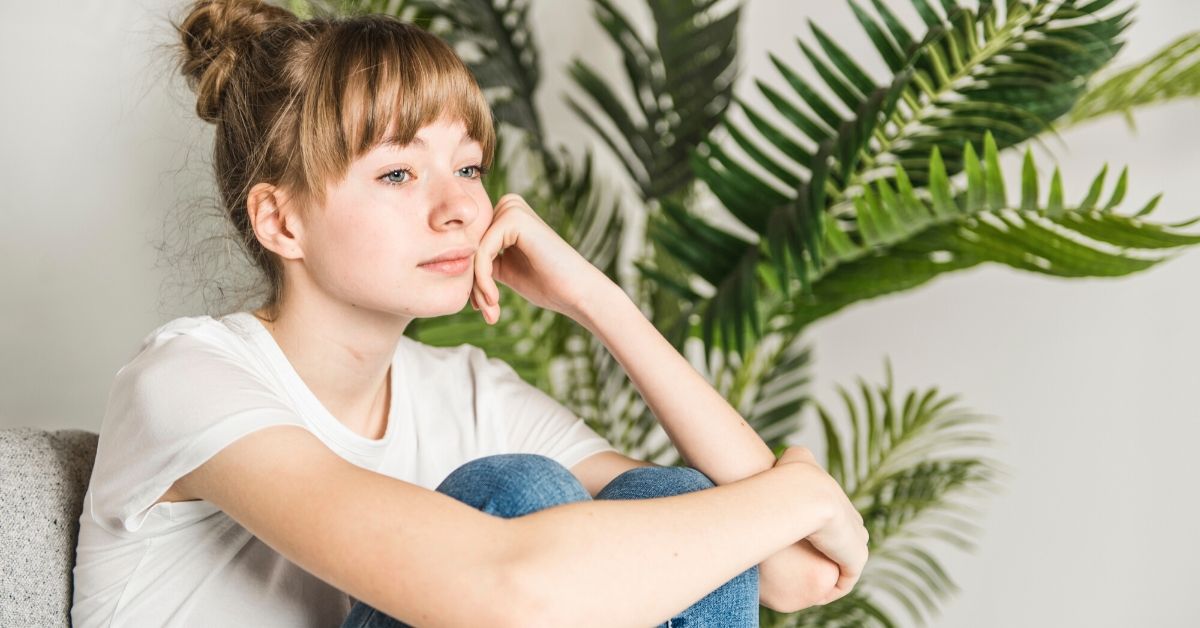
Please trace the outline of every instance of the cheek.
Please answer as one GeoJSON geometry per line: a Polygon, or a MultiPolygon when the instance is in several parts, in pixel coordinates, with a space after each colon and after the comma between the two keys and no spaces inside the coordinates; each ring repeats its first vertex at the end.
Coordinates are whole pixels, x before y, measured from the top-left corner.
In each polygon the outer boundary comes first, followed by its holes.
{"type": "Polygon", "coordinates": [[[356,291],[394,281],[393,275],[399,272],[403,263],[411,253],[406,250],[406,243],[399,238],[404,226],[385,220],[372,220],[369,212],[355,215],[347,215],[344,220],[328,221],[322,225],[323,229],[310,263],[314,273],[319,274],[323,283],[341,290],[356,291]]]}

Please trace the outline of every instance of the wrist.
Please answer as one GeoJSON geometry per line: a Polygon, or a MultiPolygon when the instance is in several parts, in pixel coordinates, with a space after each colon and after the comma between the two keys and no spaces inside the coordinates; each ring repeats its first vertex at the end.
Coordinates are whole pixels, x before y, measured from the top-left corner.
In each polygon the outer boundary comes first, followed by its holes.
{"type": "Polygon", "coordinates": [[[782,494],[788,496],[785,502],[796,510],[795,517],[803,525],[798,538],[803,539],[817,532],[825,527],[832,521],[835,503],[828,491],[824,482],[827,478],[818,473],[809,465],[801,463],[787,463],[773,467],[770,471],[777,471],[786,478],[787,488],[782,494]]]}
{"type": "Polygon", "coordinates": [[[592,333],[597,333],[602,313],[622,304],[622,300],[631,301],[628,296],[620,286],[612,281],[605,275],[601,275],[599,279],[582,288],[574,301],[574,314],[570,317],[592,333]]]}

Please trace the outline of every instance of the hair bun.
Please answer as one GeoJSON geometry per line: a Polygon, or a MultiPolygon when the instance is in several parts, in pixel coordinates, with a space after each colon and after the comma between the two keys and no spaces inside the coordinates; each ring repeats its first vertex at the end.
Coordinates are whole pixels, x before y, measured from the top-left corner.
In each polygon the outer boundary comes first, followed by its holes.
{"type": "Polygon", "coordinates": [[[223,95],[234,67],[256,37],[276,26],[294,22],[299,19],[287,10],[267,4],[261,0],[198,0],[192,5],[186,19],[175,27],[182,39],[180,70],[197,96],[196,112],[205,121],[216,123],[219,119],[223,95]]]}

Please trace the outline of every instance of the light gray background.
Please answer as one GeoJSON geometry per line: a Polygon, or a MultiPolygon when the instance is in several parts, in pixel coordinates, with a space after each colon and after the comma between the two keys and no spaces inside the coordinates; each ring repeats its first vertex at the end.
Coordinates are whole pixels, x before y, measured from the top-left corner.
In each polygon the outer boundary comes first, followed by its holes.
{"type": "MultiPolygon", "coordinates": [[[[1200,552],[1194,529],[1200,411],[1196,409],[1200,339],[1200,252],[1193,251],[1146,273],[1116,280],[1059,281],[992,265],[941,278],[919,289],[852,307],[815,327],[817,396],[833,406],[835,384],[882,380],[884,356],[892,358],[900,388],[936,386],[961,396],[965,407],[999,418],[1000,448],[993,453],[1013,470],[1002,495],[985,503],[980,549],[973,555],[931,543],[962,589],[932,626],[1200,626],[1194,569],[1200,552]]],[[[207,232],[179,220],[213,190],[207,165],[212,131],[193,114],[193,99],[156,46],[173,41],[165,19],[178,14],[179,2],[7,2],[0,10],[0,252],[0,426],[98,429],[111,379],[151,329],[177,316],[203,313],[188,271],[155,248],[164,239],[207,232]]],[[[1078,199],[1103,162],[1131,167],[1130,208],[1164,191],[1159,220],[1178,221],[1200,213],[1198,104],[1185,102],[1140,112],[1136,136],[1114,117],[1070,130],[1050,145],[1062,166],[1069,198],[1078,199]]],[[[782,85],[766,57],[767,50],[807,72],[794,37],[809,37],[803,21],[810,16],[874,70],[881,68],[844,3],[753,0],[743,9],[740,95],[761,104],[751,79],[782,85]]],[[[580,0],[534,2],[533,17],[546,68],[540,99],[551,137],[575,150],[598,142],[562,103],[568,59],[581,54],[611,77],[622,77],[617,54],[580,0]]],[[[1200,28],[1200,5],[1184,0],[1146,0],[1117,64],[1143,58],[1181,33],[1200,28]]],[[[619,165],[601,148],[598,159],[611,180],[620,181],[619,165]]],[[[795,440],[822,450],[808,429],[795,440]]],[[[907,2],[894,2],[900,15],[912,20],[907,2]]],[[[638,2],[617,3],[642,18],[638,2]]],[[[1015,177],[1018,156],[1009,155],[1008,172],[1015,177]]]]}

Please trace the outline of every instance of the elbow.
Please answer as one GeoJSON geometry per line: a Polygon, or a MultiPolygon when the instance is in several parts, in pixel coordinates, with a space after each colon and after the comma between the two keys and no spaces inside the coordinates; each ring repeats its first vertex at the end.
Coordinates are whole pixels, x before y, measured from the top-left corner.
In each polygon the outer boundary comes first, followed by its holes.
{"type": "Polygon", "coordinates": [[[774,595],[763,592],[760,596],[760,604],[773,611],[785,614],[795,613],[815,605],[817,601],[813,591],[794,591],[789,595],[774,595]]]}
{"type": "Polygon", "coordinates": [[[559,620],[553,597],[547,589],[537,584],[537,578],[525,577],[519,569],[513,569],[505,576],[509,586],[505,589],[508,593],[505,600],[497,607],[504,610],[499,613],[498,625],[508,628],[549,628],[568,624],[559,620]]]}
{"type": "Polygon", "coordinates": [[[762,588],[759,600],[761,605],[775,612],[787,614],[797,612],[806,608],[810,605],[805,603],[801,596],[796,595],[788,596],[778,595],[780,594],[762,588]]]}
{"type": "Polygon", "coordinates": [[[547,586],[542,574],[532,566],[536,561],[531,557],[538,549],[522,543],[512,543],[508,545],[516,550],[504,559],[500,568],[497,589],[503,596],[493,607],[497,610],[493,625],[509,628],[535,628],[560,626],[570,624],[558,621],[559,610],[551,587],[547,586]]]}
{"type": "Polygon", "coordinates": [[[835,564],[831,570],[823,565],[821,567],[804,571],[802,576],[788,582],[762,581],[760,591],[760,604],[776,612],[787,614],[794,613],[821,604],[835,586],[840,573],[835,564]]]}

